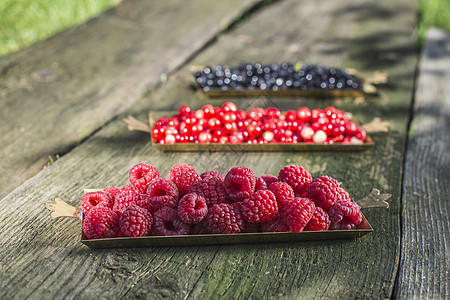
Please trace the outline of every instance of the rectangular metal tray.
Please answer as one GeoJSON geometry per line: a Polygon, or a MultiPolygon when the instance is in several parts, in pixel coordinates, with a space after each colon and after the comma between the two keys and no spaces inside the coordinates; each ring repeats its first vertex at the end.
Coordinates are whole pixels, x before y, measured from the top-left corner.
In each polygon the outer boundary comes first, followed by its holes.
{"type": "Polygon", "coordinates": [[[140,247],[180,246],[212,245],[233,244],[275,243],[278,242],[295,242],[317,240],[356,239],[374,231],[363,215],[363,221],[358,227],[358,229],[350,230],[305,231],[299,233],[291,232],[269,233],[250,233],[228,234],[214,234],[192,235],[170,236],[150,236],[134,238],[127,238],[123,237],[119,238],[99,239],[88,240],[82,233],[81,242],[91,248],[117,248],[140,247]]]}
{"type": "Polygon", "coordinates": [[[194,84],[197,89],[204,94],[210,97],[247,97],[268,96],[272,97],[276,96],[285,97],[316,97],[320,98],[335,97],[362,97],[377,96],[378,94],[375,87],[371,85],[365,84],[363,90],[314,90],[293,89],[295,88],[281,90],[272,90],[250,89],[232,89],[224,90],[217,88],[206,90],[204,90],[196,84],[194,84]]]}
{"type": "Polygon", "coordinates": [[[220,144],[216,143],[206,144],[187,143],[181,144],[154,144],[158,149],[164,152],[183,152],[206,151],[231,151],[254,152],[263,152],[286,151],[358,151],[365,150],[375,145],[373,141],[370,137],[367,137],[366,142],[362,144],[333,144],[327,145],[323,144],[301,143],[294,144],[282,143],[254,144],[248,144],[244,143],[240,144],[220,144]]]}

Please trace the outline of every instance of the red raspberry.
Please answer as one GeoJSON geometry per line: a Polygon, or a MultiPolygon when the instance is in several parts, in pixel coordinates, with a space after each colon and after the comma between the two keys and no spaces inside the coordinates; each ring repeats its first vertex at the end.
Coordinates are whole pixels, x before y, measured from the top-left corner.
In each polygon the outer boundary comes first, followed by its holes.
{"type": "Polygon", "coordinates": [[[289,184],[293,189],[296,196],[302,196],[306,189],[308,185],[312,180],[312,177],[310,173],[306,171],[303,167],[295,165],[290,165],[292,166],[287,166],[280,170],[278,179],[289,184]]]}
{"type": "Polygon", "coordinates": [[[349,201],[353,201],[352,200],[348,192],[344,189],[340,187],[338,187],[336,191],[336,192],[338,195],[339,202],[340,201],[345,200],[349,201]]]}
{"type": "Polygon", "coordinates": [[[178,203],[179,196],[179,192],[177,187],[174,182],[168,179],[164,178],[160,178],[153,181],[149,186],[146,193],[150,202],[154,208],[158,209],[164,206],[172,207],[176,207],[178,203]]]}
{"type": "Polygon", "coordinates": [[[322,176],[313,180],[308,186],[305,193],[305,196],[313,201],[317,206],[322,207],[325,211],[329,210],[331,206],[339,200],[340,195],[338,192],[338,182],[334,179],[328,176],[322,176]]]}
{"type": "MultiPolygon", "coordinates": [[[[123,186],[120,190],[120,192],[125,191],[137,192],[136,191],[136,189],[130,184],[123,186]]],[[[117,194],[116,195],[117,197],[117,194]]]]}
{"type": "Polygon", "coordinates": [[[265,222],[269,221],[274,218],[278,215],[278,208],[277,201],[274,194],[268,190],[262,191],[257,191],[249,196],[249,198],[243,200],[241,207],[243,215],[246,221],[252,223],[265,222]]]}
{"type": "Polygon", "coordinates": [[[243,227],[243,223],[242,216],[239,210],[234,208],[231,204],[221,203],[223,204],[216,204],[209,208],[207,217],[205,219],[205,223],[206,231],[210,233],[217,234],[226,234],[237,233],[241,232],[243,227]]]}
{"type": "Polygon", "coordinates": [[[271,184],[268,189],[273,192],[276,198],[278,205],[280,205],[282,201],[287,199],[294,198],[295,196],[294,192],[291,186],[285,182],[280,182],[278,181],[271,184]]]}
{"type": "Polygon", "coordinates": [[[323,231],[328,230],[331,222],[329,218],[329,215],[320,207],[316,206],[316,208],[311,219],[307,224],[304,229],[306,231],[323,231]]]}
{"type": "Polygon", "coordinates": [[[128,207],[124,209],[119,219],[119,226],[121,231],[124,236],[129,237],[139,237],[149,235],[152,225],[153,220],[152,216],[149,211],[143,208],[133,204],[128,207]]]}
{"type": "Polygon", "coordinates": [[[205,198],[207,206],[210,207],[215,204],[223,203],[226,202],[226,194],[223,186],[223,182],[216,177],[211,177],[210,179],[206,178],[202,180],[191,183],[190,192],[192,193],[196,193],[196,194],[205,198]]]}
{"type": "Polygon", "coordinates": [[[205,224],[204,220],[201,222],[196,224],[192,224],[191,229],[189,234],[192,235],[205,234],[207,233],[206,229],[204,225],[205,224]]]}
{"type": "Polygon", "coordinates": [[[195,171],[193,167],[187,164],[178,164],[173,167],[170,171],[170,179],[175,183],[177,187],[179,192],[179,196],[181,197],[188,193],[190,187],[192,183],[201,179],[197,172],[195,171]]]}
{"type": "Polygon", "coordinates": [[[356,204],[352,201],[339,201],[334,204],[330,209],[328,213],[331,221],[330,229],[342,229],[340,230],[354,229],[362,223],[363,217],[359,209],[356,204]]]}
{"type": "Polygon", "coordinates": [[[81,204],[82,210],[85,214],[86,213],[91,209],[94,207],[99,205],[111,208],[113,207],[114,200],[106,194],[103,192],[90,192],[85,194],[84,194],[81,200],[81,204]]]}
{"type": "Polygon", "coordinates": [[[155,235],[163,236],[184,235],[188,235],[190,231],[190,225],[182,221],[178,215],[177,210],[173,208],[167,207],[163,207],[154,213],[153,218],[154,223],[152,228],[155,235]]]}
{"type": "Polygon", "coordinates": [[[193,224],[198,223],[203,220],[206,215],[208,211],[208,207],[207,207],[205,198],[194,193],[189,193],[184,196],[179,202],[178,209],[178,214],[183,222],[193,224]]]}
{"type": "Polygon", "coordinates": [[[117,212],[121,212],[122,211],[133,203],[135,203],[139,200],[140,200],[139,194],[136,193],[138,192],[132,191],[122,191],[116,196],[115,201],[113,206],[113,210],[117,212]]]}
{"type": "Polygon", "coordinates": [[[245,167],[233,167],[226,175],[224,181],[224,187],[226,192],[229,199],[235,202],[244,200],[250,196],[255,190],[256,182],[256,178],[254,173],[249,168],[245,167]]]}
{"type": "Polygon", "coordinates": [[[255,191],[262,190],[267,190],[267,185],[266,183],[262,178],[256,177],[255,191]]]}
{"type": "Polygon", "coordinates": [[[129,180],[132,186],[140,193],[145,193],[148,187],[151,182],[159,177],[159,173],[154,166],[149,165],[141,163],[132,167],[129,173],[129,180]]]}
{"type": "Polygon", "coordinates": [[[291,230],[290,229],[285,219],[284,219],[280,216],[278,216],[272,220],[268,222],[261,223],[261,228],[262,232],[288,232],[291,230]]]}
{"type": "Polygon", "coordinates": [[[203,179],[207,179],[212,177],[216,177],[217,178],[221,181],[225,180],[224,179],[224,177],[219,171],[213,170],[209,171],[207,171],[201,174],[200,177],[203,179]]]}
{"type": "Polygon", "coordinates": [[[254,233],[261,232],[261,224],[263,223],[254,223],[246,222],[244,221],[243,227],[241,231],[241,233],[254,233]]]}
{"type": "Polygon", "coordinates": [[[109,208],[104,206],[95,206],[87,212],[84,216],[82,225],[84,234],[87,239],[113,238],[119,236],[119,214],[115,212],[109,208]]]}
{"type": "Polygon", "coordinates": [[[139,196],[139,200],[136,201],[135,204],[149,211],[149,213],[153,214],[155,210],[155,208],[151,202],[149,198],[146,194],[140,194],[139,196]]]}
{"type": "Polygon", "coordinates": [[[301,232],[312,217],[315,209],[315,203],[306,198],[300,198],[296,198],[284,200],[281,204],[280,213],[281,217],[285,219],[288,224],[290,229],[295,232],[301,232]]]}
{"type": "Polygon", "coordinates": [[[276,176],[272,175],[265,174],[267,175],[262,175],[261,178],[262,179],[265,181],[267,186],[269,186],[273,183],[278,181],[278,178],[276,176]]]}
{"type": "Polygon", "coordinates": [[[112,186],[108,186],[107,188],[103,189],[103,192],[109,196],[113,199],[115,199],[115,198],[120,191],[121,190],[116,187],[112,186]]]}

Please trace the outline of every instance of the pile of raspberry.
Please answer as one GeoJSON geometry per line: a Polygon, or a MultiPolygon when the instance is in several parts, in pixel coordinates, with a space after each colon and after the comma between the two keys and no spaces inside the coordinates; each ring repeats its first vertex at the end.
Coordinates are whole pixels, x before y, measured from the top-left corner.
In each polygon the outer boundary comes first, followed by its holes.
{"type": "Polygon", "coordinates": [[[163,116],[157,121],[151,131],[152,140],[159,144],[194,143],[206,144],[210,143],[231,144],[239,144],[246,143],[251,144],[284,143],[294,144],[298,143],[333,144],[337,143],[346,144],[363,144],[368,136],[362,127],[349,120],[344,112],[331,106],[323,110],[318,108],[311,110],[305,106],[295,110],[289,110],[283,113],[278,108],[255,108],[248,111],[238,110],[236,105],[231,102],[226,102],[220,107],[216,107],[210,104],[205,105],[200,109],[195,111],[186,105],[180,106],[178,114],[170,118],[163,116]]]}
{"type": "Polygon", "coordinates": [[[230,234],[258,232],[292,232],[355,229],[364,220],[361,212],[345,190],[341,188],[336,180],[328,176],[322,176],[314,179],[303,167],[295,165],[287,166],[280,170],[278,176],[268,175],[257,176],[248,167],[234,167],[224,177],[220,172],[213,170],[199,174],[189,164],[178,164],[171,169],[168,178],[160,178],[159,173],[154,166],[141,163],[134,166],[129,173],[129,184],[120,188],[109,186],[101,191],[86,193],[81,200],[83,215],[83,233],[87,239],[124,237],[159,236],[200,234],[230,234]]]}

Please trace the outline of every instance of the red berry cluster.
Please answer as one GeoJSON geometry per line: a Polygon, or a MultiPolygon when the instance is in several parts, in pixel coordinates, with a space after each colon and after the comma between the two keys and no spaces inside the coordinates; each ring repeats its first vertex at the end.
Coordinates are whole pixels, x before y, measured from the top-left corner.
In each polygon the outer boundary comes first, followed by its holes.
{"type": "Polygon", "coordinates": [[[340,187],[335,179],[324,175],[314,179],[303,167],[295,165],[287,166],[281,169],[278,176],[266,175],[258,177],[248,167],[234,167],[224,176],[218,171],[208,171],[200,175],[190,166],[186,164],[175,165],[171,170],[168,178],[160,178],[156,167],[141,163],[132,168],[129,175],[130,183],[121,188],[110,186],[99,192],[86,193],[80,201],[84,215],[83,222],[83,231],[86,238],[91,239],[120,237],[161,236],[197,234],[225,234],[245,232],[284,232],[319,231],[333,229],[354,229],[362,222],[363,217],[359,209],[345,190],[340,187]]]}
{"type": "Polygon", "coordinates": [[[336,143],[349,144],[361,144],[365,142],[367,135],[363,128],[348,119],[344,112],[331,106],[323,110],[318,108],[311,110],[306,107],[302,107],[297,110],[290,110],[283,113],[278,108],[255,108],[248,111],[238,110],[236,105],[231,102],[225,102],[221,108],[207,104],[201,109],[194,111],[188,106],[184,105],[179,108],[178,114],[170,118],[163,116],[157,121],[151,131],[151,135],[153,142],[161,144],[192,143],[209,144],[207,143],[234,144],[248,143],[253,144],[278,143],[299,143],[332,144],[336,143]]]}

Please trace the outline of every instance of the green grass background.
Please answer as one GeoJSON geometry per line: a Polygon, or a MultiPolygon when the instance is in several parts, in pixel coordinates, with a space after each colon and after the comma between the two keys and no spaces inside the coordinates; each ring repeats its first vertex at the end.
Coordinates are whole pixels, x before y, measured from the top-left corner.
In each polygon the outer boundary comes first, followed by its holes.
{"type": "MultiPolygon", "coordinates": [[[[0,0],[0,56],[20,49],[38,41],[43,40],[66,28],[80,24],[97,15],[120,2],[122,0],[0,0]]],[[[418,0],[420,8],[418,22],[418,26],[419,46],[423,42],[426,29],[432,26],[437,26],[450,32],[450,0],[418,0]]]]}
{"type": "Polygon", "coordinates": [[[0,56],[20,49],[38,41],[45,39],[66,28],[83,23],[89,19],[120,2],[120,0],[0,0],[0,56]]]}

